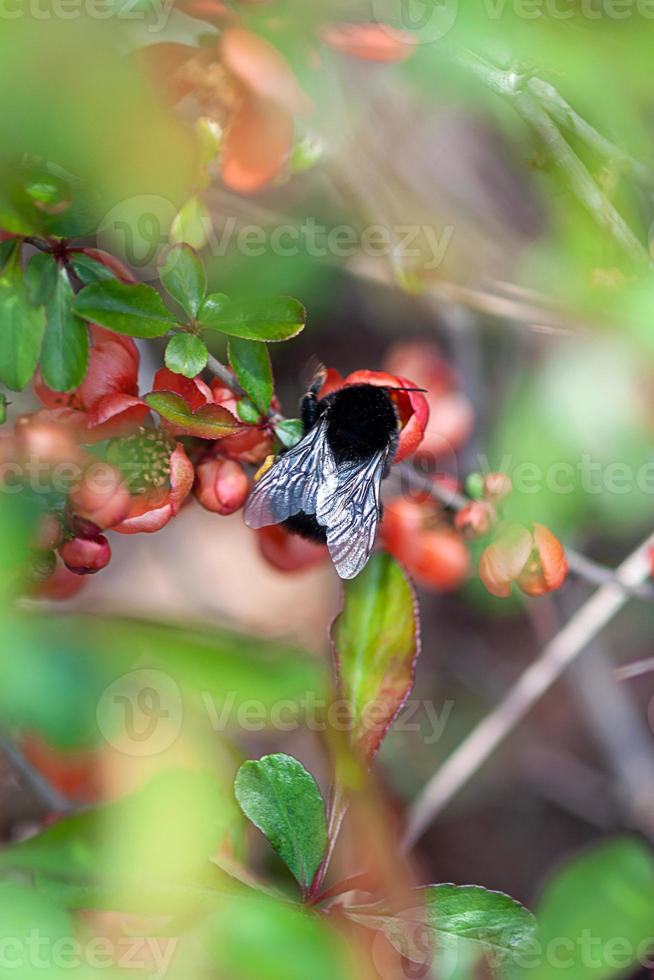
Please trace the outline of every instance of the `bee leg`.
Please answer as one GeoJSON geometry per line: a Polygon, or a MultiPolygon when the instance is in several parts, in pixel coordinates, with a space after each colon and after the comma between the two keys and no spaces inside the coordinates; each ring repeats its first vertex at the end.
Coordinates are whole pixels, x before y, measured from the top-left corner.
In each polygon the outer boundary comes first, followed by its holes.
{"type": "Polygon", "coordinates": [[[307,432],[316,424],[320,415],[320,410],[318,397],[318,393],[323,385],[325,380],[326,372],[322,369],[315,374],[310,386],[306,393],[302,399],[300,409],[302,421],[307,432]]]}

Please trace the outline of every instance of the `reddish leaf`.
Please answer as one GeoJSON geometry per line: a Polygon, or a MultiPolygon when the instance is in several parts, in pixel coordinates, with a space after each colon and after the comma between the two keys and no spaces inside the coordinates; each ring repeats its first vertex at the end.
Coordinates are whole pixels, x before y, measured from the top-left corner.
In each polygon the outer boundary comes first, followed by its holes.
{"type": "Polygon", "coordinates": [[[73,253],[78,252],[83,254],[94,261],[98,262],[105,266],[113,275],[121,281],[127,284],[134,284],[138,281],[126,265],[120,260],[106,251],[94,248],[85,248],[71,249],[73,253]]]}
{"type": "Polygon", "coordinates": [[[227,409],[218,405],[205,405],[192,412],[181,396],[172,392],[162,391],[156,391],[145,396],[146,403],[165,419],[184,430],[186,434],[207,439],[217,439],[234,433],[244,428],[227,409]]]}
{"type": "Polygon", "coordinates": [[[393,722],[405,703],[413,687],[415,666],[420,647],[418,608],[412,587],[399,564],[389,554],[379,553],[371,558],[363,572],[346,584],[344,606],[332,627],[332,641],[340,696],[350,705],[352,729],[351,740],[356,750],[366,763],[371,762],[393,722]]]}

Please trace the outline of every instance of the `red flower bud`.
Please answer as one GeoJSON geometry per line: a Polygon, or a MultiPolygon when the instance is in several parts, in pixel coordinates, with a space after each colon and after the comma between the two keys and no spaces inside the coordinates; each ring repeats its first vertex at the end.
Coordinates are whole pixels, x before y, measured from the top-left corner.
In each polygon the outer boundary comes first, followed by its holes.
{"type": "Polygon", "coordinates": [[[282,525],[272,525],[256,530],[257,541],[261,555],[272,567],[281,572],[289,572],[302,571],[316,566],[327,560],[328,554],[326,546],[315,543],[289,532],[282,525]]]}
{"type": "Polygon", "coordinates": [[[111,555],[109,543],[102,534],[92,539],[76,537],[66,542],[59,550],[59,554],[68,569],[78,575],[93,574],[105,567],[109,562],[111,555]]]}
{"type": "Polygon", "coordinates": [[[82,476],[79,488],[70,493],[69,502],[75,515],[92,522],[100,529],[106,529],[114,526],[124,520],[130,511],[132,500],[121,473],[116,467],[104,462],[97,462],[89,466],[82,476]]]}
{"type": "Polygon", "coordinates": [[[246,473],[240,464],[228,459],[215,458],[207,460],[199,465],[196,470],[196,482],[194,490],[195,497],[205,509],[225,516],[233,513],[240,509],[244,504],[249,491],[249,481],[246,473]]]}
{"type": "Polygon", "coordinates": [[[478,569],[481,580],[491,594],[501,597],[509,597],[513,581],[527,594],[537,596],[559,588],[565,579],[568,569],[564,548],[555,536],[544,525],[534,524],[531,530],[524,526],[515,524],[504,528],[494,542],[485,549],[481,556],[478,569]]]}
{"type": "Polygon", "coordinates": [[[454,523],[456,528],[467,538],[471,539],[483,536],[488,533],[497,520],[497,516],[494,507],[486,501],[472,501],[457,512],[454,523]]]}

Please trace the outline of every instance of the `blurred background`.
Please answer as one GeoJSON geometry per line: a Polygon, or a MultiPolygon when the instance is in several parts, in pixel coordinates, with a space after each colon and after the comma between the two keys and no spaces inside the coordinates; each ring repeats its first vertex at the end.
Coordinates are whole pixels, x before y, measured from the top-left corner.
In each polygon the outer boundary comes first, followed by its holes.
{"type": "MultiPolygon", "coordinates": [[[[310,108],[295,118],[293,153],[283,169],[252,194],[231,186],[218,150],[230,108],[230,60],[215,53],[226,15],[221,4],[123,7],[113,0],[103,21],[89,0],[74,18],[36,18],[27,4],[0,28],[1,132],[0,225],[21,235],[37,216],[44,232],[98,245],[125,261],[140,280],[156,281],[156,256],[169,241],[183,238],[201,251],[213,292],[297,296],[309,313],[303,335],[271,350],[277,393],[285,414],[294,416],[314,357],[344,375],[358,368],[429,371],[437,383],[422,470],[463,487],[470,472],[503,471],[514,480],[506,515],[514,521],[543,523],[568,545],[606,567],[615,567],[652,531],[654,363],[650,234],[653,215],[651,22],[646,5],[489,3],[239,2],[227,7],[285,56],[310,108]],[[149,49],[175,43],[208,52],[203,81],[170,98],[149,49]],[[376,25],[353,35],[343,24],[376,25]]],[[[111,535],[112,563],[69,599],[6,599],[0,689],[6,743],[0,773],[0,833],[9,846],[31,834],[51,811],[23,757],[74,807],[121,798],[154,776],[170,780],[128,820],[143,877],[175,850],[181,877],[202,830],[188,814],[210,807],[232,829],[230,779],[241,760],[273,751],[298,756],[328,792],[329,767],[322,739],[300,722],[289,731],[239,724],[238,704],[254,700],[267,706],[328,688],[328,626],[340,606],[340,585],[330,564],[283,572],[272,565],[241,517],[210,514],[193,501],[157,535],[111,535]],[[155,752],[140,755],[121,742],[106,691],[131,692],[134,670],[159,672],[147,689],[171,683],[185,706],[179,733],[174,712],[155,752]],[[205,784],[184,785],[183,776],[210,769],[225,786],[208,804],[205,784]],[[224,731],[207,710],[207,695],[214,709],[229,704],[224,731]],[[172,806],[177,819],[146,821],[172,806]]],[[[407,859],[413,882],[481,883],[533,906],[547,877],[580,849],[627,830],[650,842],[654,831],[654,672],[627,677],[619,669],[652,656],[654,603],[633,597],[423,835],[407,859]]],[[[589,596],[595,585],[574,574],[551,596],[496,599],[485,591],[474,571],[480,548],[468,544],[453,557],[438,550],[418,581],[422,644],[413,699],[418,705],[387,738],[375,767],[380,819],[400,828],[409,802],[589,596]]],[[[3,578],[12,581],[31,518],[15,497],[0,503],[3,578]]],[[[285,871],[260,838],[238,827],[229,851],[287,890],[285,871]]],[[[363,870],[361,835],[346,825],[332,880],[363,870]]],[[[142,341],[139,388],[146,393],[163,361],[163,343],[142,341]]],[[[102,844],[105,865],[135,860],[112,820],[102,844]]],[[[11,393],[8,423],[40,406],[29,388],[11,393]]],[[[142,723],[157,717],[155,702],[140,705],[142,723]]],[[[263,100],[273,103],[271,77],[261,74],[263,100]]]]}

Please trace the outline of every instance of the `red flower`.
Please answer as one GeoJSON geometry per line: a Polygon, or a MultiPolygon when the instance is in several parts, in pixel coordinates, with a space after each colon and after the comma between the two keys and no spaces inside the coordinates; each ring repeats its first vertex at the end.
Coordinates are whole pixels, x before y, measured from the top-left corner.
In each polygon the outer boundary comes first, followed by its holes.
{"type": "Polygon", "coordinates": [[[474,412],[469,399],[459,388],[459,383],[456,375],[445,361],[434,344],[422,341],[402,341],[391,348],[385,360],[385,367],[389,372],[400,375],[407,375],[415,380],[416,385],[426,389],[426,397],[429,407],[429,420],[421,446],[421,451],[439,457],[457,450],[468,440],[474,425],[474,412]]]}
{"type": "Polygon", "coordinates": [[[429,501],[419,501],[398,497],[386,502],[381,529],[382,537],[388,549],[407,569],[419,584],[440,592],[453,591],[462,585],[469,576],[470,562],[468,550],[460,535],[441,519],[439,513],[429,501]]]}
{"type": "Polygon", "coordinates": [[[79,431],[81,440],[88,443],[100,441],[132,431],[142,423],[150,410],[138,396],[139,353],[132,339],[92,325],[90,329],[91,346],[87,373],[81,385],[72,392],[64,393],[54,391],[45,385],[38,371],[34,383],[35,393],[49,412],[40,413],[43,417],[56,419],[79,431]]]}
{"type": "Polygon", "coordinates": [[[518,524],[510,525],[502,530],[496,539],[482,553],[478,569],[481,580],[490,593],[501,598],[511,595],[511,586],[514,581],[527,595],[538,596],[556,589],[561,586],[567,575],[568,565],[563,546],[555,536],[543,525],[535,523],[529,528],[518,524]]]}
{"type": "Polygon", "coordinates": [[[398,413],[401,427],[398,447],[393,462],[399,463],[415,452],[422,440],[429,417],[429,405],[423,393],[416,391],[404,391],[392,392],[393,388],[420,387],[405,377],[390,374],[382,371],[360,370],[353,372],[343,379],[331,368],[327,373],[326,383],[320,393],[321,397],[348,384],[370,384],[391,389],[389,393],[398,413]]]}
{"type": "Polygon", "coordinates": [[[131,505],[127,516],[112,529],[127,534],[143,532],[156,532],[166,525],[179,511],[190,492],[194,481],[194,468],[181,443],[173,443],[158,430],[150,429],[129,438],[133,446],[123,447],[147,459],[146,474],[141,467],[137,492],[132,493],[131,505]]]}
{"type": "Polygon", "coordinates": [[[220,160],[222,178],[229,187],[241,193],[254,193],[271,182],[280,172],[293,147],[294,137],[294,115],[306,116],[311,110],[311,102],[299,85],[288,62],[268,41],[241,26],[228,26],[223,30],[217,48],[200,50],[186,45],[168,44],[150,46],[141,53],[147,67],[166,88],[171,102],[193,93],[206,115],[220,123],[224,130],[220,160]]]}

